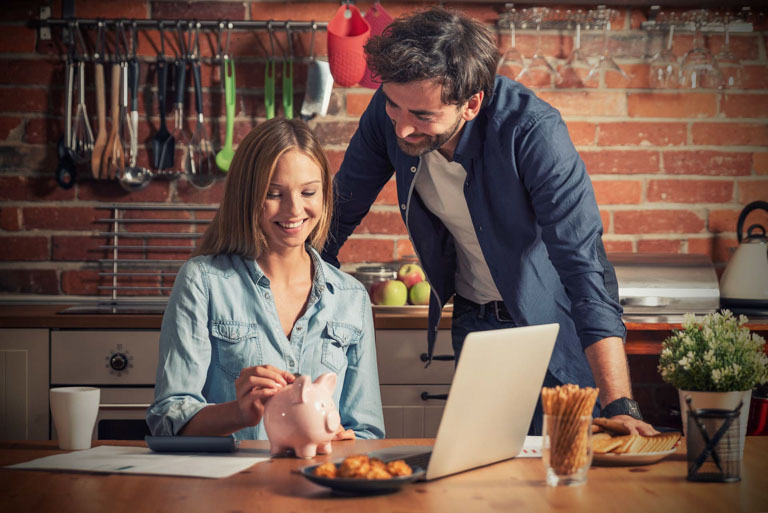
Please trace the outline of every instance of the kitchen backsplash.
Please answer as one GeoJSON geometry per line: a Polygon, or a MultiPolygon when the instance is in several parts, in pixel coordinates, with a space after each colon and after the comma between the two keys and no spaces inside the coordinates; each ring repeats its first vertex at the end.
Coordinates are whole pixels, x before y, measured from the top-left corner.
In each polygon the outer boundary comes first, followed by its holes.
{"type": "MultiPolygon", "coordinates": [[[[711,257],[720,271],[736,243],[736,221],[743,204],[768,197],[768,23],[763,12],[753,16],[753,32],[731,34],[731,48],[740,62],[742,83],[739,89],[660,89],[649,86],[649,60],[666,42],[666,32],[642,30],[649,8],[621,8],[611,26],[609,47],[615,60],[631,77],[627,80],[604,79],[588,87],[571,83],[530,85],[536,93],[561,111],[593,182],[605,229],[604,240],[608,251],[702,253],[711,257]]],[[[59,294],[97,294],[99,262],[106,255],[96,247],[106,241],[91,236],[107,227],[96,222],[109,213],[94,209],[99,204],[116,202],[216,204],[223,194],[224,173],[210,189],[197,190],[184,179],[155,179],[144,190],[128,193],[115,182],[80,176],[73,189],[60,189],[54,177],[57,164],[57,142],[63,134],[65,97],[63,51],[56,28],[52,41],[42,41],[28,23],[39,16],[41,6],[52,6],[51,17],[61,18],[61,1],[13,1],[4,3],[0,34],[0,293],[59,294]]],[[[82,18],[260,20],[329,21],[339,6],[333,2],[208,2],[75,0],[75,15],[82,18]]],[[[346,269],[360,262],[397,260],[413,252],[400,217],[394,184],[391,180],[339,255],[346,269]]],[[[265,117],[263,94],[265,33],[233,32],[230,50],[237,62],[237,95],[235,143],[265,117]]],[[[334,169],[338,169],[348,141],[374,91],[360,87],[334,88],[328,115],[309,122],[323,140],[334,169]]],[[[212,121],[215,145],[222,145],[224,130],[224,102],[218,66],[203,63],[204,113],[212,121]]],[[[139,95],[140,141],[149,141],[158,126],[154,63],[141,62],[142,87],[139,95]]],[[[573,29],[542,29],[541,50],[555,65],[562,65],[573,48],[573,29]]],[[[493,26],[504,12],[504,4],[447,3],[493,26]]],[[[528,60],[536,48],[535,30],[530,26],[516,31],[516,45],[528,60]]],[[[583,30],[582,48],[588,56],[598,56],[602,42],[600,30],[583,30]]],[[[672,51],[680,58],[693,45],[693,32],[676,32],[672,51]]],[[[389,14],[396,16],[430,4],[413,2],[382,2],[389,14]]],[[[295,105],[301,105],[306,77],[306,64],[295,64],[295,105]]],[[[157,40],[142,33],[138,47],[139,57],[154,60],[157,40]]],[[[308,55],[309,32],[294,36],[295,54],[308,55]]],[[[707,46],[716,53],[723,44],[723,33],[706,33],[707,46]]],[[[325,32],[319,32],[314,45],[315,54],[326,55],[325,32]]],[[[202,57],[212,56],[211,39],[201,38],[202,57]]],[[[768,225],[768,216],[756,212],[750,221],[768,225]]],[[[191,83],[185,108],[192,125],[191,83]]],[[[502,51],[510,44],[508,31],[499,36],[502,51]]],[[[140,153],[139,164],[150,165],[146,149],[140,153]]],[[[95,114],[95,101],[88,95],[88,111],[95,114]]],[[[356,4],[365,12],[373,2],[361,2],[356,4]]],[[[155,229],[173,231],[178,227],[161,225],[155,229]]],[[[187,213],[158,213],[165,218],[187,213]]],[[[93,83],[89,65],[87,81],[93,83]]]]}

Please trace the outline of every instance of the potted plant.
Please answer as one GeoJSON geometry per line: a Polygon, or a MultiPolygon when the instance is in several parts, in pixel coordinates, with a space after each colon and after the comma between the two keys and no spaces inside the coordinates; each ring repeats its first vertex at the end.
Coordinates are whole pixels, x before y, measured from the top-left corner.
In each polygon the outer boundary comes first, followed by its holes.
{"type": "Polygon", "coordinates": [[[687,432],[687,406],[684,396],[691,395],[694,408],[734,409],[743,401],[740,418],[741,447],[746,432],[752,388],[768,381],[768,359],[764,351],[765,340],[744,326],[748,319],[743,315],[736,317],[728,309],[721,312],[698,317],[692,314],[685,314],[682,329],[672,331],[672,335],[663,341],[658,369],[664,381],[678,388],[680,398],[683,430],[687,432]]]}

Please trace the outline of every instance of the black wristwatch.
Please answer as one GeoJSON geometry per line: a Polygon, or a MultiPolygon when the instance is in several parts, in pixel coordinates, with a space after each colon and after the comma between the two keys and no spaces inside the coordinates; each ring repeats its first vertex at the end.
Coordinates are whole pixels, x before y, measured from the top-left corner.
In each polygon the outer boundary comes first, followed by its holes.
{"type": "Polygon", "coordinates": [[[601,409],[601,417],[609,418],[618,415],[627,415],[639,420],[643,420],[642,414],[641,414],[638,403],[635,401],[626,397],[622,397],[611,402],[601,409]]]}

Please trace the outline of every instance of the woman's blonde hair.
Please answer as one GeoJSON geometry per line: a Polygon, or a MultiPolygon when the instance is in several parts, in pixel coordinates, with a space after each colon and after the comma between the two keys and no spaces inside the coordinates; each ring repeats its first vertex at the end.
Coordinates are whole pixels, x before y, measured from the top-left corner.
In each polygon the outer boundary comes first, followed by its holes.
{"type": "Polygon", "coordinates": [[[318,139],[306,123],[297,119],[273,118],[254,128],[241,142],[232,160],[225,185],[225,192],[218,211],[200,241],[193,255],[224,254],[236,254],[246,258],[257,259],[267,248],[267,240],[257,220],[263,209],[268,189],[279,159],[285,153],[292,150],[300,151],[316,163],[321,170],[324,207],[319,221],[308,237],[309,244],[320,252],[324,245],[330,225],[333,207],[332,200],[332,177],[327,157],[318,139]]]}

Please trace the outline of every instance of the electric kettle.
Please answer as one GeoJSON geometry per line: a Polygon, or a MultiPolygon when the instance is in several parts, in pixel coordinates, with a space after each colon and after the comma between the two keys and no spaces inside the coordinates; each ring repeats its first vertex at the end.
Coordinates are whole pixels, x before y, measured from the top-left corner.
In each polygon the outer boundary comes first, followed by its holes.
{"type": "Polygon", "coordinates": [[[753,224],[747,230],[746,236],[742,237],[744,222],[748,214],[756,209],[768,210],[768,201],[755,201],[745,206],[739,216],[737,226],[737,234],[739,245],[730,259],[720,281],[721,307],[730,309],[737,313],[765,313],[768,309],[768,237],[766,237],[766,228],[759,224],[753,224]]]}

